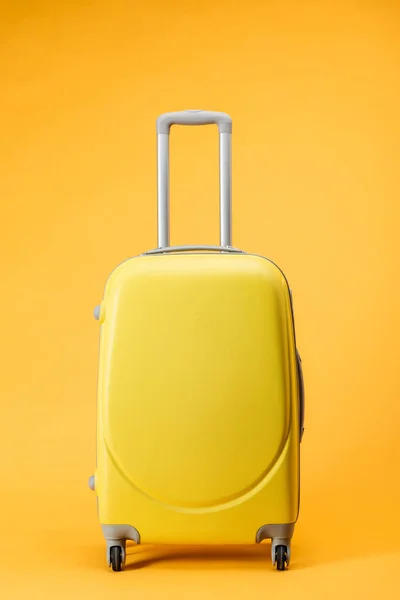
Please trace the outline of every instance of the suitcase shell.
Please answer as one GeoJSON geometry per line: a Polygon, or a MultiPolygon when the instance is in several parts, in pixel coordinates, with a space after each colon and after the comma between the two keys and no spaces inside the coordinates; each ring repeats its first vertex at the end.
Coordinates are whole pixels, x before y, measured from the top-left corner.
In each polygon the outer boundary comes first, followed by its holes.
{"type": "Polygon", "coordinates": [[[115,544],[121,548],[121,562],[125,560],[125,539],[140,543],[223,544],[250,544],[273,538],[272,559],[280,542],[286,544],[288,564],[290,557],[290,541],[299,510],[299,452],[302,429],[302,379],[296,345],[290,288],[281,270],[269,260],[224,246],[213,248],[166,248],[160,245],[160,249],[125,261],[114,270],[108,280],[97,316],[101,324],[98,387],[97,468],[90,485],[97,493],[99,518],[107,544],[107,557],[115,544]]]}

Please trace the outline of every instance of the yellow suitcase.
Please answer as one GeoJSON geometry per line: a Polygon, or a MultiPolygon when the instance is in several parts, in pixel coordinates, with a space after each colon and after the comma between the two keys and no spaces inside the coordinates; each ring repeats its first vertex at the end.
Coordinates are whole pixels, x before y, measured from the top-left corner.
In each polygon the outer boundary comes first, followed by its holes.
{"type": "Polygon", "coordinates": [[[158,157],[158,248],[121,263],[111,274],[106,284],[103,299],[94,312],[100,323],[97,438],[97,467],[88,484],[96,492],[99,518],[107,546],[107,562],[115,572],[124,568],[126,539],[137,543],[222,544],[251,544],[271,537],[272,563],[283,571],[290,563],[290,544],[299,510],[299,450],[303,427],[303,383],[300,358],[296,346],[291,294],[286,278],[278,267],[269,260],[231,247],[231,119],[227,114],[204,111],[186,111],[162,115],[157,121],[158,157]],[[220,149],[220,246],[174,247],[169,246],[169,132],[172,124],[195,125],[218,124],[220,149]]]}

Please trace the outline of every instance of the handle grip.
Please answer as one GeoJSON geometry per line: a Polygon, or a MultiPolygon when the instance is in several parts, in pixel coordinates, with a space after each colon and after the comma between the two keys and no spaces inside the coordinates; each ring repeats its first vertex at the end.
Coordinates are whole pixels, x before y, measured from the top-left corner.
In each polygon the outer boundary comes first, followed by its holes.
{"type": "Polygon", "coordinates": [[[222,112],[199,110],[188,110],[184,111],[170,112],[159,116],[157,120],[157,134],[169,134],[172,125],[181,125],[194,126],[214,124],[218,126],[219,133],[232,133],[232,118],[227,114],[222,112]]]}

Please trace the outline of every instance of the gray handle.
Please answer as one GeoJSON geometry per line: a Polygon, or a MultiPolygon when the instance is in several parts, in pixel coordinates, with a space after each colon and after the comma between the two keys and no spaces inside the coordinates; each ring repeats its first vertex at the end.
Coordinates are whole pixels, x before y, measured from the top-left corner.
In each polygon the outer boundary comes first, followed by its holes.
{"type": "Polygon", "coordinates": [[[305,397],[304,380],[302,366],[302,361],[298,350],[296,350],[297,362],[297,366],[299,389],[299,393],[300,415],[300,441],[301,443],[304,431],[305,411],[305,397]]]}
{"type": "Polygon", "coordinates": [[[230,247],[198,245],[192,246],[186,246],[166,247],[162,247],[144,252],[143,256],[147,255],[151,255],[167,253],[186,252],[200,251],[203,252],[217,252],[232,253],[241,254],[245,253],[242,250],[230,247]]]}
{"type": "Polygon", "coordinates": [[[169,230],[169,136],[171,126],[175,124],[184,125],[205,125],[214,124],[218,125],[219,137],[220,183],[220,246],[225,247],[231,246],[232,237],[231,232],[232,227],[231,222],[231,142],[232,120],[230,116],[225,113],[220,112],[196,110],[166,113],[158,117],[157,123],[158,207],[158,248],[170,247],[169,230]]]}
{"type": "Polygon", "coordinates": [[[230,116],[222,112],[198,110],[188,110],[184,111],[172,112],[160,115],[157,121],[157,134],[170,134],[170,128],[173,124],[190,126],[197,125],[205,125],[214,124],[218,125],[219,133],[232,133],[232,120],[230,116]]]}

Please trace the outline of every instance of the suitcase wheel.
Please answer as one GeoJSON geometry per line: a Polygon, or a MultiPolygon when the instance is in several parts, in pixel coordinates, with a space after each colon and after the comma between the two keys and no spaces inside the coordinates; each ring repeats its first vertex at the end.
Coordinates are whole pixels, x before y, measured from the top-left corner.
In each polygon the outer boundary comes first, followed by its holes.
{"type": "Polygon", "coordinates": [[[278,571],[284,571],[288,563],[287,548],[287,546],[283,545],[278,545],[275,550],[275,561],[276,567],[278,571]]]}
{"type": "Polygon", "coordinates": [[[122,571],[122,548],[119,546],[112,546],[110,549],[110,565],[113,571],[122,571]]]}

